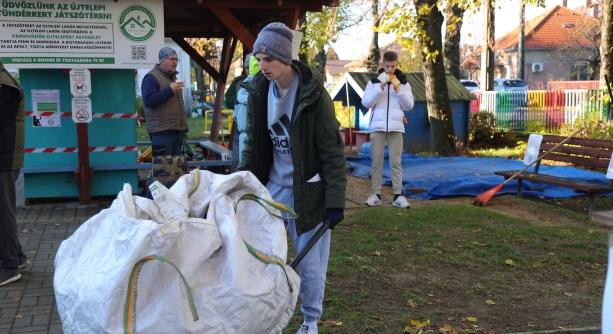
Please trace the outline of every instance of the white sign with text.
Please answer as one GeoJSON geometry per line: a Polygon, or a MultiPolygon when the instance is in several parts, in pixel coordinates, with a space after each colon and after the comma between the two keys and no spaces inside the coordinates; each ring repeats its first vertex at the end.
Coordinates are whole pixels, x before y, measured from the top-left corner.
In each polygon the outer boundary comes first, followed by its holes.
{"type": "Polygon", "coordinates": [[[15,0],[1,0],[0,5],[0,60],[9,68],[133,68],[151,67],[158,62],[157,55],[164,42],[163,0],[138,1],[132,0],[113,1],[109,0],[51,0],[47,1],[15,0]]]}
{"type": "Polygon", "coordinates": [[[82,97],[78,96],[72,98],[72,120],[76,123],[90,123],[92,120],[92,108],[91,99],[88,97],[82,97]]]}
{"type": "Polygon", "coordinates": [[[87,96],[91,95],[91,75],[89,70],[80,68],[78,69],[72,69],[69,74],[70,80],[70,84],[71,94],[74,96],[87,96]]]}

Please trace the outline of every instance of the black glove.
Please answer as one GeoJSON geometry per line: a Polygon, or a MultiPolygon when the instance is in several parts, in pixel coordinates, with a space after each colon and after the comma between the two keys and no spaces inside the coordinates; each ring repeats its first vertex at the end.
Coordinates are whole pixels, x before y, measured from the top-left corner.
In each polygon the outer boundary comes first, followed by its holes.
{"type": "Polygon", "coordinates": [[[344,219],[344,209],[342,208],[327,208],[325,212],[324,217],[324,221],[327,221],[329,225],[329,228],[332,229],[344,219]]]}

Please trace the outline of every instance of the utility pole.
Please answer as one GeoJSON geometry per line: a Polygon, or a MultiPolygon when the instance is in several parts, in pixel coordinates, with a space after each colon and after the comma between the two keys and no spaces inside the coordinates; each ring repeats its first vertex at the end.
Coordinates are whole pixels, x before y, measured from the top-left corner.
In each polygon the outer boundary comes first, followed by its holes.
{"type": "Polygon", "coordinates": [[[486,0],[482,2],[484,26],[484,33],[482,46],[481,59],[480,84],[484,91],[493,91],[494,67],[494,47],[495,43],[494,34],[494,0],[486,0]]]}
{"type": "Polygon", "coordinates": [[[517,64],[518,68],[517,77],[520,79],[525,80],[524,74],[525,62],[525,2],[522,0],[520,0],[520,18],[518,43],[517,56],[517,64]]]}

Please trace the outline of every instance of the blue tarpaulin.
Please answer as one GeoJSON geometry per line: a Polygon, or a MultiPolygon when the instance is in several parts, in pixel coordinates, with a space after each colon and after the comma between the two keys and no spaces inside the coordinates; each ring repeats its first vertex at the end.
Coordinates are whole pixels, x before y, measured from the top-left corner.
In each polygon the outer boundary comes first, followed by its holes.
{"type": "MultiPolygon", "coordinates": [[[[432,199],[457,196],[476,196],[488,190],[504,181],[504,177],[494,174],[495,171],[508,170],[518,170],[524,167],[522,161],[499,158],[443,157],[425,157],[408,154],[404,154],[402,159],[403,173],[403,189],[405,194],[417,199],[432,199]],[[410,194],[409,189],[425,189],[424,193],[410,194]]],[[[609,183],[604,173],[584,170],[568,166],[551,166],[541,165],[539,173],[591,182],[597,182],[605,185],[609,183]]],[[[535,196],[549,198],[568,198],[582,195],[569,188],[529,182],[524,180],[522,194],[528,196],[535,196]]],[[[371,171],[371,158],[362,156],[360,157],[348,157],[347,161],[353,168],[351,175],[362,178],[369,178],[371,171]]],[[[383,178],[384,185],[391,185],[391,172],[387,157],[384,163],[383,178]]],[[[517,193],[517,180],[508,183],[498,194],[517,193]]]]}

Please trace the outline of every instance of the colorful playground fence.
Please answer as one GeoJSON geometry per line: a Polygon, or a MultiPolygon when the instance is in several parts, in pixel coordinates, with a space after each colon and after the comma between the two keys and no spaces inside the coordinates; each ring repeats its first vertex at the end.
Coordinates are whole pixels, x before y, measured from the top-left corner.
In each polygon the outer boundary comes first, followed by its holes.
{"type": "Polygon", "coordinates": [[[612,119],[613,109],[609,104],[604,103],[603,99],[607,93],[603,90],[574,89],[570,90],[541,90],[519,91],[497,91],[475,92],[476,99],[470,102],[470,112],[486,111],[494,114],[496,119],[496,127],[503,131],[526,132],[544,131],[555,132],[565,125],[571,125],[589,114],[598,116],[603,120],[608,121],[612,119]]]}

